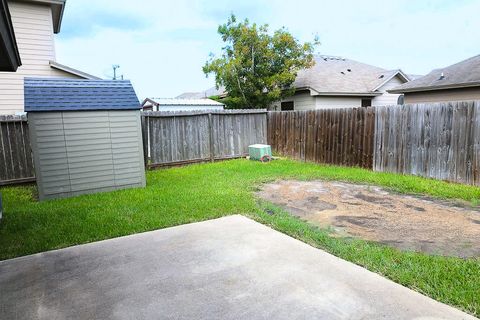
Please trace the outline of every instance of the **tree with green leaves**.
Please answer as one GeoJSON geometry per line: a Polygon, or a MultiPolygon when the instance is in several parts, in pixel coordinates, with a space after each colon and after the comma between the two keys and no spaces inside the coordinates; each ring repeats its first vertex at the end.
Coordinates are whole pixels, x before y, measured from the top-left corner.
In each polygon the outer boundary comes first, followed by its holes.
{"type": "Polygon", "coordinates": [[[214,73],[217,87],[223,86],[228,93],[227,102],[230,107],[239,108],[266,108],[273,102],[294,94],[295,90],[291,86],[295,79],[299,70],[314,66],[313,51],[318,42],[316,38],[313,43],[299,43],[284,27],[269,35],[268,25],[258,26],[250,23],[247,19],[239,23],[233,13],[226,23],[219,26],[218,31],[225,43],[220,57],[211,56],[203,68],[204,73],[208,75],[214,73]]]}

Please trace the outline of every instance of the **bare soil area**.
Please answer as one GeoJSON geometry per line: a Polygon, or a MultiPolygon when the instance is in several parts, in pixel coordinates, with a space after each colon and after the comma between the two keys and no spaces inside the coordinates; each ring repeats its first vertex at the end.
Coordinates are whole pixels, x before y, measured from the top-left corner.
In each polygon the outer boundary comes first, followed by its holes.
{"type": "Polygon", "coordinates": [[[457,204],[444,201],[393,193],[379,187],[335,182],[311,181],[278,181],[273,183],[265,184],[257,194],[261,198],[282,207],[292,214],[321,227],[331,227],[338,236],[351,236],[382,243],[406,250],[420,251],[432,254],[466,257],[480,256],[480,211],[467,205],[457,204]]]}

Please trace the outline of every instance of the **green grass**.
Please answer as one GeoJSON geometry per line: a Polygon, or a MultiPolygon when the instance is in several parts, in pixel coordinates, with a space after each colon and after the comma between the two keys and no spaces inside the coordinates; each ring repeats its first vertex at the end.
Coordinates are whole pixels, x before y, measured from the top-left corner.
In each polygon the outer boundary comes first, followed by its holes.
{"type": "Polygon", "coordinates": [[[30,186],[1,188],[5,207],[4,220],[0,227],[0,260],[48,250],[197,221],[215,218],[232,214],[243,214],[312,245],[360,265],[438,300],[460,308],[480,317],[480,259],[449,258],[402,251],[366,241],[332,237],[327,230],[322,230],[290,216],[275,206],[255,200],[253,193],[264,182],[287,178],[304,180],[313,179],[338,180],[379,185],[398,192],[427,195],[439,198],[464,200],[477,205],[480,198],[480,188],[449,183],[415,177],[373,172],[361,169],[317,165],[285,160],[264,164],[242,160],[235,160],[210,164],[204,164],[147,172],[147,188],[118,191],[39,203],[35,199],[36,187],[30,186]],[[265,213],[266,209],[274,215],[265,213]]]}

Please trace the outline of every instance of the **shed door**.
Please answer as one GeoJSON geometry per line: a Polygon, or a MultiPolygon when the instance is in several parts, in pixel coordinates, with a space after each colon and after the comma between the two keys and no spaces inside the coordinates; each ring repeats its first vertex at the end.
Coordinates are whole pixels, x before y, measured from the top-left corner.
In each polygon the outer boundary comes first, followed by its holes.
{"type": "Polygon", "coordinates": [[[65,133],[65,139],[69,164],[69,170],[71,185],[71,190],[72,194],[81,193],[86,190],[108,188],[114,186],[114,168],[112,154],[112,146],[108,111],[73,111],[62,113],[65,133]]]}

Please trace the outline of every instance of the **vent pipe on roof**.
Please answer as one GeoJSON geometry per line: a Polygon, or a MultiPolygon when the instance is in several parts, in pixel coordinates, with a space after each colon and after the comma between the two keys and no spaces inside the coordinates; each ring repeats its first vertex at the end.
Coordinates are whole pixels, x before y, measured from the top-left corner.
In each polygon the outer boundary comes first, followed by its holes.
{"type": "Polygon", "coordinates": [[[444,73],[442,72],[439,79],[437,80],[441,80],[445,79],[444,73]]]}

